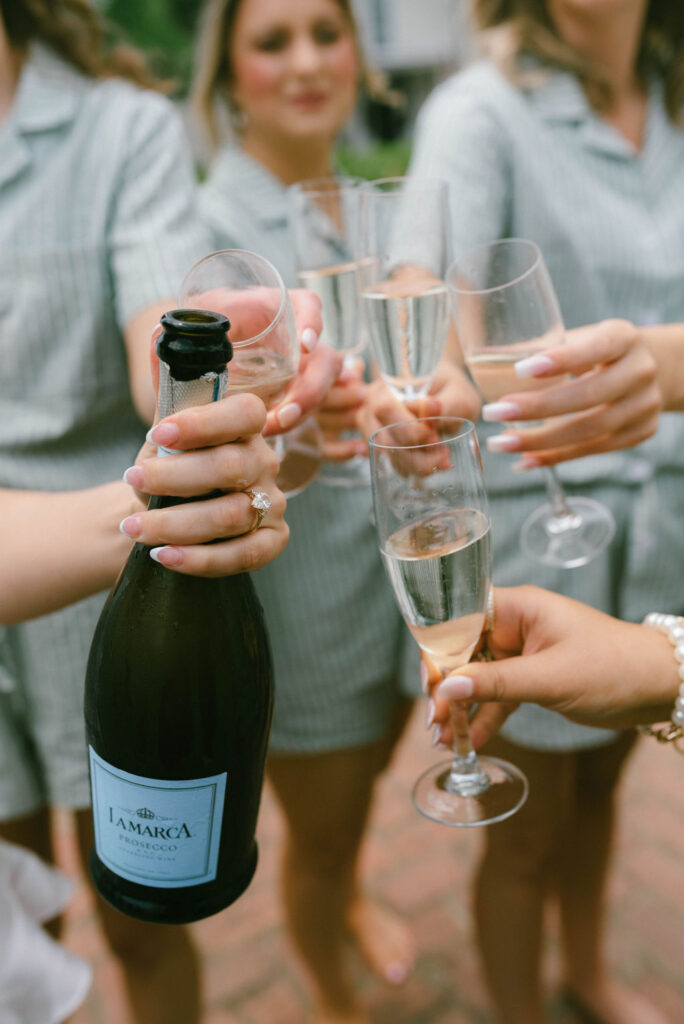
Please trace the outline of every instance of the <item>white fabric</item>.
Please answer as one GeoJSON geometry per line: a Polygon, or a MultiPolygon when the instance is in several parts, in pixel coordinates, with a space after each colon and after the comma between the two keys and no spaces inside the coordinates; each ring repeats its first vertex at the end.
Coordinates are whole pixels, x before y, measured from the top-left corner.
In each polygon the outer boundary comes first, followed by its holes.
{"type": "Polygon", "coordinates": [[[46,864],[29,851],[0,840],[0,1024],[60,1024],[81,1004],[91,983],[91,970],[87,963],[67,950],[48,935],[40,925],[61,911],[71,896],[74,884],[59,871],[46,864]]]}

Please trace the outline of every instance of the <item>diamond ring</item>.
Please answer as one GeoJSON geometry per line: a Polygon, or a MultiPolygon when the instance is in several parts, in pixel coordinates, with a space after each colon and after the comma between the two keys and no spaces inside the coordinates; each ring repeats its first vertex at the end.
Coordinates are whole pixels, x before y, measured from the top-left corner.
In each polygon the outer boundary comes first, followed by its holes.
{"type": "Polygon", "coordinates": [[[262,490],[247,489],[244,493],[251,499],[251,506],[256,512],[256,521],[249,532],[253,532],[261,526],[264,518],[271,507],[272,502],[267,493],[262,490]]]}

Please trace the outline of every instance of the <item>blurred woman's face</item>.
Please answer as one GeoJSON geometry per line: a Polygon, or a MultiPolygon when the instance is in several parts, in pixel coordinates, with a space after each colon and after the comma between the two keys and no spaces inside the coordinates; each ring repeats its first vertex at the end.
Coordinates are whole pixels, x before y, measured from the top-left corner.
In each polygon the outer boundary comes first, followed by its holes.
{"type": "Polygon", "coordinates": [[[359,72],[359,55],[350,23],[337,0],[241,0],[230,40],[230,60],[233,76],[228,86],[234,101],[247,118],[247,130],[300,140],[335,137],[355,105],[359,72]]]}

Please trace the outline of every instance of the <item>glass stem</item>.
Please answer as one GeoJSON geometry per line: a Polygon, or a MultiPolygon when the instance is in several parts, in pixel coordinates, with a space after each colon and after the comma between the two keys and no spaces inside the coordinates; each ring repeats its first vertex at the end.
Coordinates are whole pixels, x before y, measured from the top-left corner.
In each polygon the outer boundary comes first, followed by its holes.
{"type": "Polygon", "coordinates": [[[451,702],[450,707],[450,718],[454,735],[453,746],[453,757],[449,776],[445,784],[447,791],[463,796],[471,796],[483,792],[490,784],[489,778],[480,765],[471,741],[469,727],[469,704],[462,702],[451,702]]]}
{"type": "Polygon", "coordinates": [[[554,467],[545,467],[543,471],[545,476],[548,499],[552,510],[553,518],[547,525],[548,532],[557,533],[576,528],[580,525],[579,517],[573,513],[570,507],[563,487],[554,467]]]}

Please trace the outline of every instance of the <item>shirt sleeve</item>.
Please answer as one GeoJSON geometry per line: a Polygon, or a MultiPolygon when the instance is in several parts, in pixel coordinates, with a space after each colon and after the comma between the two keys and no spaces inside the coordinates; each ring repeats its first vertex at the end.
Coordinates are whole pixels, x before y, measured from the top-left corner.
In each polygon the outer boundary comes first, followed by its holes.
{"type": "Polygon", "coordinates": [[[443,179],[448,183],[454,259],[476,245],[506,236],[508,232],[511,189],[510,153],[505,133],[484,84],[462,83],[458,75],[436,89],[423,106],[416,123],[410,174],[443,179]]]}
{"type": "Polygon", "coordinates": [[[137,91],[129,98],[136,104],[125,143],[125,156],[121,164],[113,203],[109,234],[110,258],[113,277],[115,307],[119,324],[123,328],[135,313],[147,306],[165,299],[176,300],[183,277],[194,262],[211,250],[211,240],[200,222],[196,208],[196,180],[188,143],[180,119],[168,100],[155,94],[137,91]]]}

